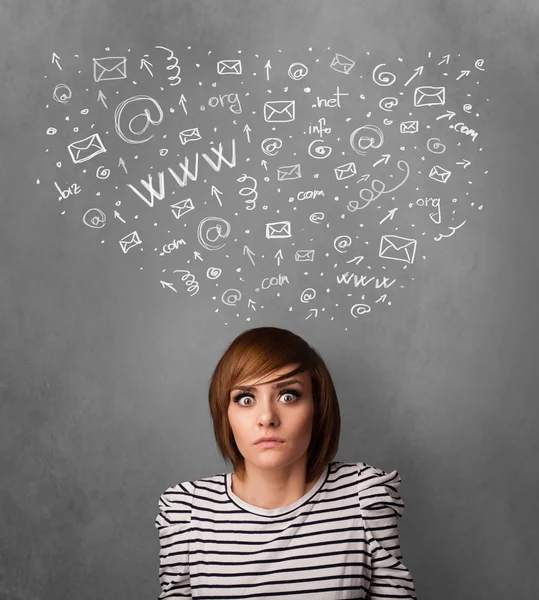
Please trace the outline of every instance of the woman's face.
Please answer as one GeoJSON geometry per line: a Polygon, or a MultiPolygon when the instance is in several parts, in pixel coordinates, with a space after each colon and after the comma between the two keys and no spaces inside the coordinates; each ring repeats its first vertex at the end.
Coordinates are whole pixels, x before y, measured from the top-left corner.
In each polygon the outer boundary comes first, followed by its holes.
{"type": "Polygon", "coordinates": [[[245,460],[246,468],[264,469],[281,468],[303,461],[307,462],[307,451],[311,437],[314,409],[312,393],[311,378],[309,373],[299,373],[282,381],[271,383],[263,383],[293,370],[299,365],[290,365],[270,374],[261,381],[254,379],[242,382],[230,390],[228,418],[238,448],[245,460]],[[267,436],[277,436],[285,441],[269,449],[254,444],[258,439],[267,436]]]}

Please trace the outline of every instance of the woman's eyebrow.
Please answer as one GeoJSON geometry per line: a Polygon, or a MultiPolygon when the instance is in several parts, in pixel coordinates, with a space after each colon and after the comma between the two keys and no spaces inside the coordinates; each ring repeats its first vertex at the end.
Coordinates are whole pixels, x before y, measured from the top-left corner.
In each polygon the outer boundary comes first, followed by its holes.
{"type": "MultiPolygon", "coordinates": [[[[292,379],[286,381],[274,383],[272,387],[275,389],[278,389],[284,387],[293,383],[297,383],[303,386],[302,382],[297,379],[292,379]]],[[[254,391],[258,388],[255,386],[236,386],[231,389],[231,391],[237,389],[243,391],[250,392],[254,391]]]]}

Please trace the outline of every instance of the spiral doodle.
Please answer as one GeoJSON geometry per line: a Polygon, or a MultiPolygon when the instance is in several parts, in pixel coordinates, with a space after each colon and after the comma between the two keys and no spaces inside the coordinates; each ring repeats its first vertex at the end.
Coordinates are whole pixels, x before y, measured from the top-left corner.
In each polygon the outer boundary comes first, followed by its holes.
{"type": "Polygon", "coordinates": [[[199,290],[199,285],[194,276],[190,271],[186,270],[175,270],[174,273],[184,273],[181,278],[186,284],[188,286],[187,289],[191,296],[193,296],[197,294],[199,290]]]}
{"type": "Polygon", "coordinates": [[[372,75],[373,81],[377,84],[381,86],[387,86],[391,85],[396,81],[396,77],[393,73],[386,71],[378,74],[377,71],[380,67],[386,66],[386,63],[381,63],[374,68],[372,75]]]}
{"type": "Polygon", "coordinates": [[[254,194],[254,198],[245,201],[247,205],[245,210],[253,210],[256,206],[256,200],[258,197],[258,192],[256,191],[257,185],[257,180],[254,178],[245,174],[244,174],[236,180],[242,183],[247,179],[251,179],[254,183],[254,187],[245,187],[239,190],[239,194],[243,196],[254,194]]]}
{"type": "Polygon", "coordinates": [[[236,306],[239,301],[241,300],[242,296],[241,292],[236,289],[232,288],[227,290],[222,294],[221,299],[224,304],[228,306],[236,306]]]}
{"type": "Polygon", "coordinates": [[[308,148],[308,152],[311,157],[318,159],[324,159],[330,156],[332,152],[332,147],[325,145],[320,145],[313,147],[316,144],[324,143],[325,140],[319,139],[311,142],[308,148]]]}
{"type": "Polygon", "coordinates": [[[176,74],[166,78],[170,81],[176,82],[169,85],[174,86],[178,85],[181,81],[181,77],[179,77],[179,73],[182,71],[178,63],[178,60],[173,51],[165,47],[161,46],[156,46],[156,48],[159,48],[169,52],[169,57],[166,59],[169,61],[174,61],[169,65],[165,68],[168,70],[178,69],[177,70],[176,74]]]}
{"type": "Polygon", "coordinates": [[[289,66],[288,74],[290,78],[297,81],[303,79],[307,75],[308,71],[307,66],[301,63],[297,62],[289,66]]]}
{"type": "Polygon", "coordinates": [[[96,173],[96,177],[99,179],[107,179],[110,175],[111,172],[110,169],[106,168],[103,166],[99,166],[97,169],[96,173]]]}
{"type": "Polygon", "coordinates": [[[463,105],[463,109],[467,114],[471,113],[472,109],[472,105],[470,104],[465,104],[463,105]]]}
{"type": "Polygon", "coordinates": [[[384,134],[376,125],[365,125],[354,130],[350,136],[350,145],[355,152],[363,156],[366,155],[366,151],[371,148],[377,149],[383,145],[384,141],[384,134]],[[356,140],[358,133],[365,130],[372,131],[378,136],[378,140],[371,136],[363,135],[356,140]],[[363,144],[364,141],[366,145],[363,144]]]}
{"type": "Polygon", "coordinates": [[[302,293],[300,299],[302,303],[308,303],[313,300],[316,296],[316,291],[312,288],[306,288],[302,293]]]}
{"type": "Polygon", "coordinates": [[[484,64],[484,60],[483,59],[479,59],[475,61],[475,66],[478,70],[482,71],[486,70],[482,68],[484,64]]]}
{"type": "Polygon", "coordinates": [[[354,304],[351,309],[351,313],[354,318],[358,318],[359,315],[366,314],[370,312],[371,312],[371,308],[369,305],[365,304],[354,304]]]}
{"type": "Polygon", "coordinates": [[[442,143],[441,142],[439,138],[430,138],[427,142],[427,148],[431,153],[440,154],[445,152],[446,148],[446,146],[442,143]]]}
{"type": "Polygon", "coordinates": [[[206,274],[207,278],[213,280],[217,279],[221,276],[222,272],[221,268],[211,267],[209,269],[208,267],[206,274]]]}
{"type": "Polygon", "coordinates": [[[346,252],[348,248],[351,245],[352,241],[350,237],[346,235],[342,235],[335,238],[334,243],[334,247],[338,252],[342,253],[346,252]]]}
{"type": "Polygon", "coordinates": [[[84,224],[91,228],[101,228],[105,226],[106,220],[106,216],[100,209],[96,208],[91,208],[84,214],[83,219],[84,224]]]}
{"type": "Polygon", "coordinates": [[[397,98],[395,97],[385,97],[380,100],[379,105],[382,110],[389,112],[391,112],[395,106],[397,106],[399,102],[397,98]]]}
{"type": "Polygon", "coordinates": [[[53,92],[53,97],[55,101],[65,104],[69,102],[72,97],[72,92],[70,88],[65,84],[58,84],[55,88],[53,92]]]}
{"type": "Polygon", "coordinates": [[[278,152],[282,145],[282,140],[279,138],[266,138],[261,142],[261,147],[264,153],[269,156],[275,156],[278,152]]]}

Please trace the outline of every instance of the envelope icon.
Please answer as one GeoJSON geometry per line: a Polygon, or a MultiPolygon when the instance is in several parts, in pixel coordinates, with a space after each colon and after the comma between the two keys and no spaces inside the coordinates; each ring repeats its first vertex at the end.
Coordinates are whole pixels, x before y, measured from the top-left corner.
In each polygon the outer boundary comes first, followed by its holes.
{"type": "Polygon", "coordinates": [[[381,240],[379,256],[388,259],[403,261],[407,263],[412,264],[414,260],[417,245],[417,241],[414,239],[410,239],[394,235],[382,235],[381,240]]]}
{"type": "Polygon", "coordinates": [[[285,166],[278,167],[277,171],[277,175],[278,181],[292,180],[297,179],[302,177],[300,170],[300,163],[295,165],[285,166]]]}
{"type": "Polygon", "coordinates": [[[238,74],[238,75],[242,74],[242,64],[241,60],[222,60],[217,62],[217,70],[218,74],[224,75],[231,74],[238,74]]]}
{"type": "Polygon", "coordinates": [[[336,71],[345,74],[349,74],[352,68],[354,67],[355,63],[352,59],[350,59],[343,55],[337,53],[333,59],[330,65],[331,68],[336,71]]]}
{"type": "Polygon", "coordinates": [[[289,122],[295,120],[295,100],[290,101],[269,101],[264,103],[264,115],[265,121],[273,123],[278,122],[289,122]]]}
{"type": "Polygon", "coordinates": [[[311,263],[314,259],[314,256],[315,250],[313,249],[311,250],[300,250],[296,251],[295,256],[295,261],[311,261],[311,263]]]}
{"type": "Polygon", "coordinates": [[[439,87],[423,86],[415,89],[414,96],[414,106],[418,107],[423,106],[445,105],[445,87],[439,87]]]}
{"type": "Polygon", "coordinates": [[[106,152],[106,150],[98,134],[97,133],[89,136],[81,140],[72,143],[67,146],[72,159],[74,163],[82,163],[90,159],[99,154],[106,152]]]}
{"type": "Polygon", "coordinates": [[[198,128],[191,128],[193,129],[188,129],[180,132],[179,135],[180,140],[183,145],[191,141],[201,140],[201,136],[198,128]]]}
{"type": "Polygon", "coordinates": [[[287,238],[291,237],[291,225],[289,221],[281,221],[283,222],[266,223],[266,238],[269,239],[283,238],[287,238]]]}
{"type": "Polygon", "coordinates": [[[400,132],[403,133],[417,133],[418,131],[419,122],[417,121],[405,121],[407,122],[402,122],[400,125],[400,132]]]}
{"type": "Polygon", "coordinates": [[[119,242],[123,252],[126,253],[133,247],[142,243],[138,234],[136,230],[130,234],[119,240],[119,242]]]}
{"type": "Polygon", "coordinates": [[[94,78],[95,82],[114,80],[124,79],[127,77],[126,70],[126,57],[105,57],[101,58],[93,58],[94,68],[94,78]]]}
{"type": "Polygon", "coordinates": [[[178,219],[183,215],[192,210],[194,210],[194,206],[192,200],[189,198],[172,205],[171,206],[172,211],[176,219],[178,219]]]}
{"type": "Polygon", "coordinates": [[[337,180],[341,180],[346,179],[353,176],[357,174],[355,163],[351,162],[340,166],[334,169],[337,180]]]}
{"type": "Polygon", "coordinates": [[[430,178],[441,183],[446,183],[450,176],[451,172],[435,164],[432,168],[429,174],[430,178]]]}

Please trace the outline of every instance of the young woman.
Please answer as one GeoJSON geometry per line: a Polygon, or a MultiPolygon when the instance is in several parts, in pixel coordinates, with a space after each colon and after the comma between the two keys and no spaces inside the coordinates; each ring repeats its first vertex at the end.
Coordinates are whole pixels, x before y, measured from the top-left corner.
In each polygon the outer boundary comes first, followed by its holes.
{"type": "Polygon", "coordinates": [[[159,576],[161,591],[159,598],[189,598],[219,600],[302,598],[306,600],[331,600],[373,598],[416,599],[414,581],[400,554],[397,520],[405,510],[397,489],[402,480],[396,470],[388,473],[362,462],[335,462],[340,432],[340,412],[333,381],[322,358],[304,339],[285,329],[262,327],[245,331],[232,342],[216,366],[209,386],[209,405],[219,452],[233,464],[233,472],[181,483],[167,489],[159,499],[159,512],[155,520],[161,546],[159,576]],[[266,443],[260,438],[274,438],[266,443]]]}

